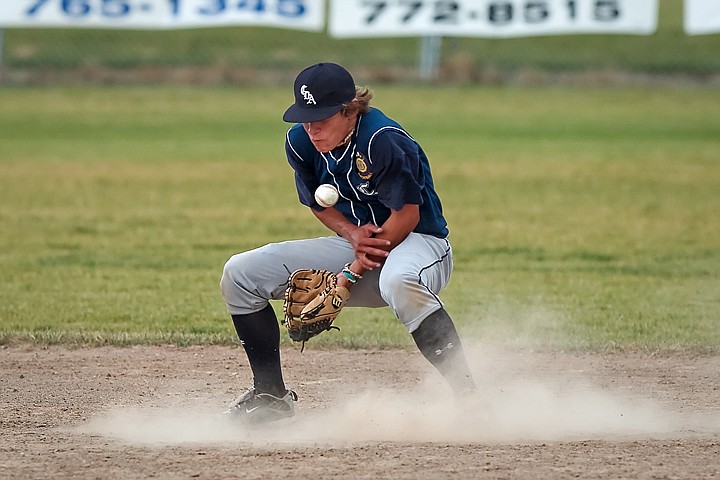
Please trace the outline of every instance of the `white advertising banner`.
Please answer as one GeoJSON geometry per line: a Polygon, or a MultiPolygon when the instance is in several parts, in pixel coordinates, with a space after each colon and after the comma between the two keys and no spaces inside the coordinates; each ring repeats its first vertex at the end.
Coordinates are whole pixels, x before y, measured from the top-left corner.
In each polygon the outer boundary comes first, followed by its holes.
{"type": "Polygon", "coordinates": [[[700,35],[705,34],[720,33],[720,0],[685,0],[684,5],[684,28],[686,33],[690,35],[700,35]]]}
{"type": "Polygon", "coordinates": [[[268,26],[306,30],[322,30],[325,23],[325,0],[0,0],[0,27],[46,27],[152,29],[204,27],[240,25],[268,26]]]}
{"type": "Polygon", "coordinates": [[[354,37],[444,36],[489,37],[511,37],[570,34],[629,34],[648,35],[656,32],[658,15],[658,0],[331,0],[329,31],[332,36],[340,38],[354,37]]]}

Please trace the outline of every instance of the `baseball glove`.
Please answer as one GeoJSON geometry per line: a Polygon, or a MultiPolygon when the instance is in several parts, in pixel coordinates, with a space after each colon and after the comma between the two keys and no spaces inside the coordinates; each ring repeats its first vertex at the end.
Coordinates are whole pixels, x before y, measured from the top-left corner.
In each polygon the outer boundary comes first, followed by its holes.
{"type": "Polygon", "coordinates": [[[283,323],[287,327],[290,338],[294,341],[303,343],[324,331],[339,327],[331,325],[348,299],[351,293],[346,288],[337,286],[337,276],[328,270],[300,269],[290,275],[285,293],[284,304],[284,316],[283,323]]]}

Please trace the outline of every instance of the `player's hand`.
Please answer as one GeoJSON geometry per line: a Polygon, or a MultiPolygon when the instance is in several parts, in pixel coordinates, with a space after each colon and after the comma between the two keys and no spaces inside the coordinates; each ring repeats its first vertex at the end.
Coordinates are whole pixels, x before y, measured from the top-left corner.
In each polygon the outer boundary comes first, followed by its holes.
{"type": "Polygon", "coordinates": [[[364,269],[369,270],[380,267],[382,263],[389,253],[388,249],[392,243],[388,240],[374,237],[383,231],[382,228],[371,224],[367,224],[357,228],[351,232],[349,240],[355,252],[355,257],[364,269]]]}

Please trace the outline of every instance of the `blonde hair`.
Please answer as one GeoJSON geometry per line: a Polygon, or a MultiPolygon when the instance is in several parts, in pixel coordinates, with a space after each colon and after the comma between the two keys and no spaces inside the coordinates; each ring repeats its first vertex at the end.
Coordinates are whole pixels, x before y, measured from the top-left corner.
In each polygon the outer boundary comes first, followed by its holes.
{"type": "Polygon", "coordinates": [[[370,108],[370,102],[374,95],[373,94],[372,90],[366,87],[356,86],[356,94],[354,99],[344,105],[341,111],[343,116],[349,116],[353,113],[364,114],[368,112],[370,108]]]}

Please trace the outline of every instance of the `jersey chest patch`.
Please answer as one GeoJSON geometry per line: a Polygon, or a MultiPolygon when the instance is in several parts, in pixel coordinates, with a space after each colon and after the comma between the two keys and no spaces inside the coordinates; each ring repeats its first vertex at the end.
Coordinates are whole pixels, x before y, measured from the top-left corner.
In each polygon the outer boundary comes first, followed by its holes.
{"type": "Polygon", "coordinates": [[[360,152],[356,152],[355,161],[355,167],[359,177],[364,180],[368,180],[374,175],[369,170],[368,166],[367,161],[364,156],[360,152]]]}
{"type": "Polygon", "coordinates": [[[360,184],[355,187],[358,191],[367,196],[372,196],[376,195],[376,191],[371,187],[370,182],[367,181],[360,184]]]}

